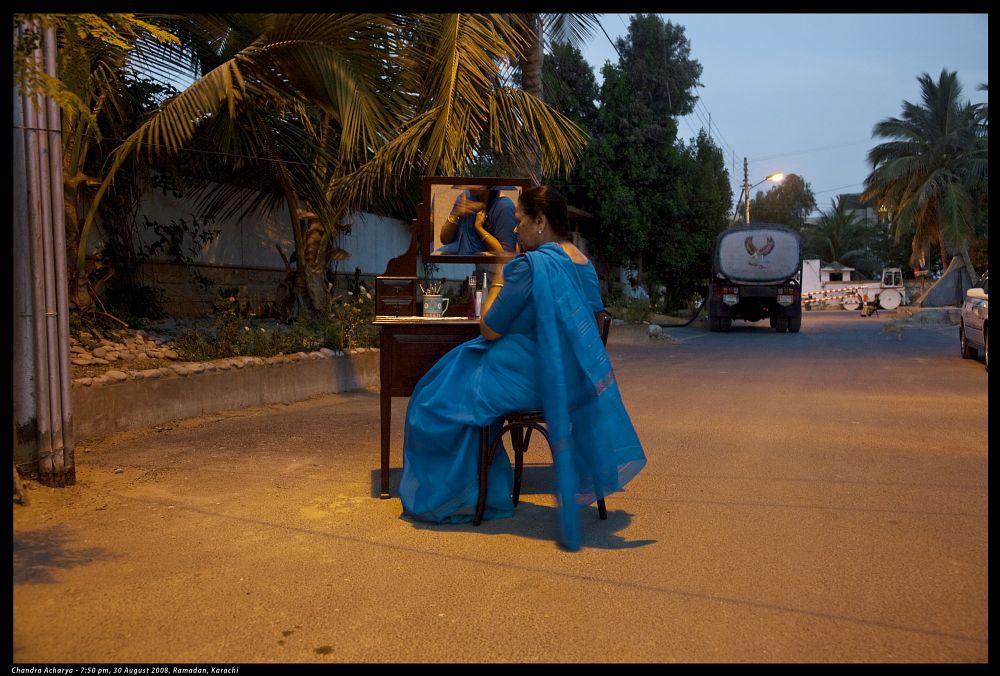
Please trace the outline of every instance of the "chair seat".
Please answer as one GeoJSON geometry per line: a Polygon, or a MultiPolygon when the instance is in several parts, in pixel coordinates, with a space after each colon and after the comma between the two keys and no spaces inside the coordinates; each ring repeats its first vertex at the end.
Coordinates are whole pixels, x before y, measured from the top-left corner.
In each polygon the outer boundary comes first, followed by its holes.
{"type": "Polygon", "coordinates": [[[503,417],[504,423],[523,423],[534,422],[544,424],[545,421],[543,412],[539,410],[531,410],[527,411],[510,412],[503,417]]]}

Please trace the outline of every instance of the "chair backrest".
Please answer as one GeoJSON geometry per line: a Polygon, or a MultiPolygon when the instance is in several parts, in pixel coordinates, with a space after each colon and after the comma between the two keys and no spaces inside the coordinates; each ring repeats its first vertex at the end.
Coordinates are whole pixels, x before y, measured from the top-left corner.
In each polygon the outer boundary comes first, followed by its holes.
{"type": "Polygon", "coordinates": [[[602,341],[606,346],[609,333],[612,323],[612,315],[606,311],[603,310],[595,313],[595,318],[602,341]]]}

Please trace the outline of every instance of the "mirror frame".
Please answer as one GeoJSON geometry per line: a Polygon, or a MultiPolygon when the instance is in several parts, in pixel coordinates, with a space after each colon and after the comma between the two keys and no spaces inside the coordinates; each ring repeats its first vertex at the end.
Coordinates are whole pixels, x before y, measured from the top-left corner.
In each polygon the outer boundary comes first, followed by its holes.
{"type": "Polygon", "coordinates": [[[433,208],[434,186],[492,187],[497,186],[508,186],[518,188],[519,193],[534,184],[530,178],[501,177],[471,177],[423,176],[422,199],[418,212],[418,231],[421,235],[421,258],[424,262],[437,264],[464,263],[482,263],[486,264],[504,262],[513,258],[516,254],[508,254],[504,255],[484,253],[480,254],[447,254],[435,253],[436,233],[433,208]]]}

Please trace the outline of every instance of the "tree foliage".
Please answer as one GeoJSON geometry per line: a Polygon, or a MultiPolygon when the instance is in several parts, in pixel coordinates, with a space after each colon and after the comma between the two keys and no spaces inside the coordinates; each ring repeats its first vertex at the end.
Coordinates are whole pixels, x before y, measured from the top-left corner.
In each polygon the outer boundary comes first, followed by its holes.
{"type": "Polygon", "coordinates": [[[142,170],[131,162],[101,204],[94,204],[94,190],[104,177],[109,158],[119,143],[171,91],[170,87],[134,76],[128,61],[142,35],[151,42],[178,44],[179,39],[132,14],[80,15],[15,14],[14,65],[15,83],[23,95],[35,97],[36,106],[41,95],[51,98],[61,109],[62,162],[67,249],[86,252],[88,231],[86,213],[101,214],[108,246],[106,259],[100,268],[88,270],[84,255],[68,258],[67,282],[70,305],[76,309],[91,309],[105,284],[121,287],[136,286],[137,263],[132,247],[135,215],[142,186],[142,170]],[[46,31],[54,38],[49,44],[58,43],[55,75],[46,71],[40,51],[46,31]]]}
{"type": "Polygon", "coordinates": [[[654,291],[657,301],[668,308],[684,305],[708,277],[712,242],[727,221],[726,216],[732,196],[722,154],[704,131],[687,144],[677,138],[677,116],[690,112],[696,101],[694,93],[702,66],[690,58],[690,46],[682,29],[653,15],[636,15],[631,22],[628,36],[617,43],[622,57],[618,65],[605,65],[595,117],[586,104],[591,98],[590,80],[579,74],[579,56],[571,51],[560,52],[551,65],[552,76],[563,79],[555,102],[570,109],[588,128],[594,138],[565,186],[571,203],[593,213],[597,217],[590,234],[591,251],[604,266],[628,266],[636,271],[639,283],[654,291]]]}
{"type": "Polygon", "coordinates": [[[589,133],[593,133],[597,122],[599,89],[593,71],[583,58],[582,54],[578,48],[567,43],[555,42],[544,62],[542,78],[546,101],[589,133]]]}
{"type": "Polygon", "coordinates": [[[760,191],[750,200],[750,221],[782,224],[797,230],[802,228],[807,218],[816,208],[815,196],[809,184],[801,177],[795,174],[789,174],[779,183],[770,188],[767,192],[760,191]]]}
{"type": "Polygon", "coordinates": [[[180,44],[179,38],[134,14],[128,13],[106,14],[50,14],[14,13],[13,20],[16,33],[13,45],[13,80],[22,93],[40,94],[52,99],[62,110],[68,125],[79,124],[78,119],[83,117],[82,124],[96,127],[98,122],[86,83],[92,76],[94,55],[100,53],[106,63],[101,76],[116,79],[124,58],[142,37],[166,43],[180,44]],[[55,75],[47,73],[40,60],[33,57],[41,42],[41,30],[54,29],[60,37],[59,72],[55,75]]]}
{"type": "MultiPolygon", "coordinates": [[[[206,210],[244,214],[253,209],[287,209],[292,219],[300,273],[315,278],[322,270],[323,258],[312,255],[313,225],[320,224],[327,242],[334,240],[342,217],[355,210],[406,205],[406,197],[422,174],[463,175],[486,154],[507,162],[537,156],[542,170],[551,176],[568,172],[585,144],[586,136],[578,126],[536,97],[511,85],[511,69],[525,49],[524,27],[514,14],[308,14],[146,15],[143,20],[160,31],[180,36],[181,44],[132,39],[130,61],[164,76],[195,76],[192,84],[160,104],[131,129],[122,129],[88,203],[77,240],[77,264],[83,266],[88,232],[121,170],[141,171],[167,162],[196,189],[206,210]]],[[[82,31],[90,44],[108,45],[103,31],[82,31]]],[[[318,310],[322,286],[310,284],[313,309],[318,310]]],[[[91,61],[82,66],[89,77],[101,71],[91,61]]],[[[125,65],[120,57],[109,69],[116,74],[125,65]]]]}
{"type": "Polygon", "coordinates": [[[818,258],[828,262],[835,261],[847,266],[853,267],[870,278],[880,269],[882,261],[878,259],[871,247],[877,226],[868,222],[865,218],[848,209],[845,200],[839,198],[832,201],[830,210],[822,213],[817,223],[803,225],[801,229],[803,258],[818,258]]]}
{"type": "Polygon", "coordinates": [[[961,252],[972,280],[978,277],[971,263],[968,245],[975,237],[981,211],[985,209],[988,179],[988,116],[986,108],[962,99],[962,88],[956,72],[943,69],[935,82],[927,72],[918,77],[922,98],[921,105],[904,101],[900,117],[888,117],[874,125],[873,136],[889,139],[871,149],[867,155],[874,171],[866,178],[862,200],[884,203],[890,215],[892,232],[897,239],[908,238],[914,243],[912,263],[919,264],[929,247],[937,247],[946,266],[953,251],[961,252]]]}

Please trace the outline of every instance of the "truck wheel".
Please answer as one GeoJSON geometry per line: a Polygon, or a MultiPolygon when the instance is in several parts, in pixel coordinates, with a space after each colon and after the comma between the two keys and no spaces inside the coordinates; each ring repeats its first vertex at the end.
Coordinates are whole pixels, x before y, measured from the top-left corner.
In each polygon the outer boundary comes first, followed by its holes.
{"type": "Polygon", "coordinates": [[[719,330],[725,332],[730,331],[732,326],[732,318],[728,317],[719,317],[719,330]]]}
{"type": "Polygon", "coordinates": [[[775,329],[777,333],[787,332],[789,327],[789,321],[787,317],[782,316],[775,318],[775,329]]]}
{"type": "Polygon", "coordinates": [[[856,296],[852,296],[843,300],[841,304],[844,309],[852,312],[858,310],[861,306],[861,300],[856,296]]]}
{"type": "Polygon", "coordinates": [[[708,330],[711,332],[717,332],[720,330],[719,323],[719,317],[714,316],[710,316],[708,323],[708,330]]]}
{"type": "Polygon", "coordinates": [[[788,317],[788,331],[794,333],[799,332],[801,327],[801,317],[788,317]]]}
{"type": "Polygon", "coordinates": [[[967,359],[972,359],[978,357],[978,351],[968,343],[964,329],[964,324],[960,324],[960,349],[962,358],[967,359]]]}

